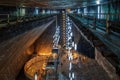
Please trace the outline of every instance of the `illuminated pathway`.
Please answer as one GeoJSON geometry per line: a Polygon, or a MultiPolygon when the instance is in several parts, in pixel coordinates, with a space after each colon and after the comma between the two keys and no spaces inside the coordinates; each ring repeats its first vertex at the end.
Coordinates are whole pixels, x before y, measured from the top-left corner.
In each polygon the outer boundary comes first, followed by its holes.
{"type": "Polygon", "coordinates": [[[66,49],[63,49],[63,53],[62,51],[63,56],[61,58],[61,72],[67,79],[62,78],[62,79],[59,80],[110,80],[110,79],[107,74],[103,69],[101,66],[99,66],[97,62],[93,59],[91,59],[86,56],[82,55],[83,54],[76,52],[78,51],[74,51],[77,49],[77,46],[74,41],[74,37],[72,29],[73,27],[70,19],[66,14],[66,49]]]}
{"type": "MultiPolygon", "coordinates": [[[[55,70],[54,67],[56,67],[52,64],[48,64],[47,67],[44,68],[47,69],[48,72],[46,74],[46,78],[42,80],[109,80],[110,80],[107,74],[103,69],[101,66],[99,66],[97,62],[93,59],[87,57],[76,51],[75,51],[77,47],[78,46],[73,43],[75,42],[74,39],[72,39],[74,35],[74,31],[73,31],[71,22],[68,21],[66,24],[70,26],[68,27],[66,27],[67,32],[65,33],[67,38],[66,39],[66,47],[64,48],[60,48],[59,54],[61,54],[60,59],[59,66],[58,64],[57,72],[53,71],[55,70]],[[57,77],[59,79],[56,79],[56,75],[56,74],[60,74],[57,77]]],[[[58,41],[59,37],[58,35],[59,31],[59,26],[58,29],[57,27],[55,32],[55,28],[55,27],[54,25],[52,26],[47,29],[36,43],[37,45],[35,46],[37,46],[36,50],[39,55],[42,55],[43,53],[43,52],[47,54],[48,53],[52,51],[52,47],[53,49],[57,49],[58,47],[59,39],[58,41]],[[48,40],[47,42],[48,38],[50,39],[49,42],[48,40]],[[48,30],[51,29],[51,31],[48,30]],[[48,36],[49,34],[49,37],[48,36]]],[[[70,20],[69,18],[66,19],[70,20]]],[[[40,68],[39,66],[38,68],[40,68]]]]}
{"type": "MultiPolygon", "coordinates": [[[[101,66],[99,66],[97,62],[93,59],[91,59],[82,55],[77,53],[78,52],[73,51],[74,55],[73,56],[73,60],[70,62],[68,58],[67,51],[66,53],[61,59],[62,61],[61,62],[62,64],[61,71],[63,74],[64,75],[69,79],[67,80],[110,80],[110,79],[107,74],[103,69],[101,66]],[[71,70],[71,74],[70,72],[69,70],[71,70]]],[[[67,79],[63,79],[61,80],[65,80],[67,79]]]]}

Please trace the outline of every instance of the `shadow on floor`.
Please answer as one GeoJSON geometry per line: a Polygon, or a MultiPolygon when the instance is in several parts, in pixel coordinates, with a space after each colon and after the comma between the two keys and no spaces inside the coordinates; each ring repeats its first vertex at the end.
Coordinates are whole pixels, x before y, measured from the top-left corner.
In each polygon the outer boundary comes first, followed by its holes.
{"type": "Polygon", "coordinates": [[[93,46],[82,37],[81,36],[77,46],[77,51],[82,54],[90,58],[96,59],[95,58],[94,47],[91,47],[93,46]]]}

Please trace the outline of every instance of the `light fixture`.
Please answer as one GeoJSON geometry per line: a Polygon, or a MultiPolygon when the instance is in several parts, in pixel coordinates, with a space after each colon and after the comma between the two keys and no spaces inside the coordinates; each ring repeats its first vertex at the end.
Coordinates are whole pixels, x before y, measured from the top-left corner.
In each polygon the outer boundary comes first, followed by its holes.
{"type": "Polygon", "coordinates": [[[38,80],[37,73],[36,71],[34,78],[36,79],[34,80],[38,80]]]}
{"type": "Polygon", "coordinates": [[[97,0],[96,3],[96,4],[100,4],[100,0],[97,0]]]}

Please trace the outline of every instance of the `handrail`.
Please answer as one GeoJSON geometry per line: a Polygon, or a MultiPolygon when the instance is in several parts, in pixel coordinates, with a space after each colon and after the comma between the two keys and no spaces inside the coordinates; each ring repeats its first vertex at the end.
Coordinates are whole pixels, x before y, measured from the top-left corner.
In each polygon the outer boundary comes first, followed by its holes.
{"type": "MultiPolygon", "coordinates": [[[[113,53],[115,53],[117,57],[118,56],[118,58],[120,58],[119,51],[120,51],[120,49],[119,49],[119,45],[115,43],[116,40],[114,40],[115,37],[119,38],[120,33],[118,33],[118,35],[116,35],[112,30],[109,31],[112,33],[110,36],[109,34],[106,34],[107,32],[106,33],[102,32],[102,34],[101,34],[101,30],[99,34],[98,30],[90,28],[87,24],[82,23],[82,21],[74,16],[69,15],[72,17],[72,19],[76,20],[76,22],[79,21],[81,25],[81,28],[80,29],[83,29],[82,27],[84,27],[84,30],[85,28],[89,28],[89,30],[92,32],[92,34],[94,34],[95,36],[96,37],[99,38],[100,41],[102,41],[106,46],[107,47],[110,48],[113,53]],[[111,35],[114,36],[114,37],[111,37],[111,35]],[[105,40],[103,38],[105,38],[105,40]],[[109,40],[109,39],[111,39],[109,40]],[[113,42],[113,41],[115,41],[113,42]],[[113,44],[115,44],[113,45],[113,44]],[[98,32],[98,33],[97,33],[98,32]],[[108,35],[109,35],[109,36],[108,35]],[[115,35],[115,36],[114,35],[115,35]],[[106,37],[107,36],[107,37],[106,37]],[[112,46],[111,46],[112,45],[112,46]]],[[[118,41],[118,40],[117,40],[118,41]]]]}
{"type": "Polygon", "coordinates": [[[54,15],[44,15],[46,16],[42,15],[44,16],[40,15],[36,17],[34,16],[18,16],[20,17],[14,16],[9,16],[11,15],[7,16],[8,17],[4,18],[4,20],[0,20],[0,28],[5,27],[9,25],[14,24],[25,22],[37,20],[44,18],[46,18],[54,15]]]}
{"type": "Polygon", "coordinates": [[[1,15],[10,15],[8,14],[0,14],[1,15]]]}
{"type": "Polygon", "coordinates": [[[11,22],[10,21],[9,18],[10,20],[10,14],[0,14],[0,16],[4,16],[3,15],[7,16],[7,23],[11,22]]]}
{"type": "MultiPolygon", "coordinates": [[[[120,26],[119,23],[118,23],[120,19],[120,15],[120,14],[115,14],[114,13],[115,17],[117,16],[115,15],[119,15],[118,18],[119,16],[119,18],[116,19],[119,19],[118,22],[117,20],[117,24],[114,20],[113,22],[113,19],[110,18],[113,17],[109,14],[106,14],[104,18],[103,19],[99,18],[98,20],[97,16],[93,15],[92,16],[86,15],[82,15],[82,13],[80,17],[79,14],[77,14],[73,16],[78,16],[83,19],[86,19],[86,21],[89,25],[93,24],[91,25],[95,25],[93,26],[98,28],[99,25],[96,24],[99,23],[102,25],[103,24],[106,29],[106,33],[110,33],[111,31],[111,30],[115,32],[117,31],[118,34],[120,29],[119,26],[120,26]],[[89,21],[91,21],[89,20],[94,21],[90,23],[89,21]],[[115,27],[112,26],[117,26],[115,27]],[[115,28],[116,28],[116,29],[115,30],[115,28]],[[119,30],[116,30],[117,29],[119,30]]],[[[91,14],[93,14],[92,12],[91,14]]]]}
{"type": "Polygon", "coordinates": [[[100,14],[109,15],[107,14],[114,15],[120,15],[120,13],[78,13],[81,14],[100,14]]]}

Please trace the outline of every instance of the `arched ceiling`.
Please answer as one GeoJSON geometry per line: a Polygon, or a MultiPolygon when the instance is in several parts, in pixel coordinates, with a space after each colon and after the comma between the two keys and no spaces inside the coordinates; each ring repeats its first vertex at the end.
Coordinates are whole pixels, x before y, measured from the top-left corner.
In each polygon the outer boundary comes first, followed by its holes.
{"type": "Polygon", "coordinates": [[[111,0],[1,0],[0,1],[0,5],[15,6],[19,6],[34,7],[38,7],[53,8],[78,8],[82,6],[93,5],[95,5],[97,1],[99,1],[101,3],[107,2],[111,0]]]}

